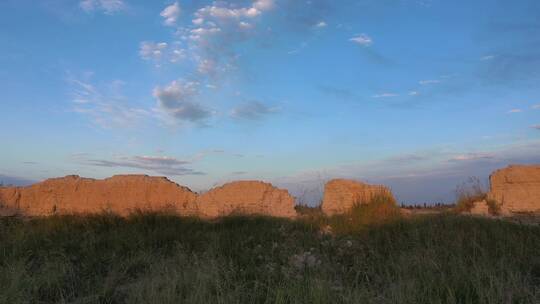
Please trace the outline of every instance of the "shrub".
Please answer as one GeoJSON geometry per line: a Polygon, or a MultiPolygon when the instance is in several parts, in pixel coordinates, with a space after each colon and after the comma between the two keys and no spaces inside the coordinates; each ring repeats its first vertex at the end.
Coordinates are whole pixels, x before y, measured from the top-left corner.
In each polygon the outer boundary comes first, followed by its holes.
{"type": "Polygon", "coordinates": [[[302,204],[295,206],[295,209],[298,215],[303,216],[318,216],[322,215],[322,211],[320,206],[312,207],[302,204]]]}
{"type": "Polygon", "coordinates": [[[345,214],[333,216],[329,219],[330,225],[333,229],[333,231],[340,233],[347,233],[361,230],[369,226],[384,224],[400,218],[400,212],[395,200],[392,196],[385,194],[375,195],[369,202],[357,202],[350,211],[345,214]]]}
{"type": "Polygon", "coordinates": [[[472,208],[475,202],[485,200],[487,196],[486,192],[478,177],[470,177],[467,181],[456,187],[456,198],[457,196],[455,211],[459,213],[462,212],[469,212],[472,208]]]}
{"type": "Polygon", "coordinates": [[[500,204],[496,201],[492,199],[487,199],[486,202],[488,206],[488,208],[489,214],[497,216],[498,215],[500,215],[500,204]]]}

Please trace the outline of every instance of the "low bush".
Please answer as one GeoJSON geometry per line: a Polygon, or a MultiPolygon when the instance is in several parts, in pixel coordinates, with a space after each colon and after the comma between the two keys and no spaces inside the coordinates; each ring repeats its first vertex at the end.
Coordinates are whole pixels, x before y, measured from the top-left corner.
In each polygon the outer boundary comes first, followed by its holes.
{"type": "Polygon", "coordinates": [[[487,194],[482,184],[479,179],[475,177],[471,177],[467,181],[460,185],[456,189],[456,195],[457,197],[455,211],[459,213],[464,212],[469,212],[473,207],[475,202],[481,201],[487,199],[487,194]]]}
{"type": "Polygon", "coordinates": [[[492,215],[496,216],[500,215],[500,204],[496,201],[492,199],[486,199],[486,202],[488,206],[488,210],[490,215],[492,215]]]}

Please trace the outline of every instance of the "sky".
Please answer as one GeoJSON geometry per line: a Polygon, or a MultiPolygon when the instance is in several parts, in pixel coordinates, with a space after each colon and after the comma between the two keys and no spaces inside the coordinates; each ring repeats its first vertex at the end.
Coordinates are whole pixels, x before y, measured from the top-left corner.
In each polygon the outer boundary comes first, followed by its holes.
{"type": "Polygon", "coordinates": [[[226,1],[170,0],[1,0],[0,11],[0,182],[19,185],[70,174],[101,179],[116,174],[143,174],[165,176],[198,192],[234,180],[263,180],[291,190],[300,203],[317,204],[325,181],[340,177],[389,185],[401,203],[448,202],[454,199],[456,186],[473,176],[485,181],[492,170],[510,165],[540,163],[540,2],[536,0],[497,1],[389,0],[230,0],[226,1]]]}

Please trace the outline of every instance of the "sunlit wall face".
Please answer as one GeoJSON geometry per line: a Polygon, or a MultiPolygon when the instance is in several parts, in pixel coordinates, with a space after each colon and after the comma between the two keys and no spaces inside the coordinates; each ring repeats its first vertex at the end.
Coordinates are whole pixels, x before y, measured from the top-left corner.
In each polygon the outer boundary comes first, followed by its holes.
{"type": "Polygon", "coordinates": [[[258,0],[254,1],[167,1],[107,0],[57,1],[8,0],[0,2],[0,131],[0,181],[19,184],[69,174],[100,178],[120,173],[163,175],[199,191],[233,179],[263,179],[289,188],[296,194],[311,192],[309,202],[316,203],[322,181],[335,177],[346,177],[389,184],[402,202],[451,201],[454,187],[471,175],[485,179],[491,170],[513,163],[540,163],[540,3],[536,1],[329,1],[258,0]]]}

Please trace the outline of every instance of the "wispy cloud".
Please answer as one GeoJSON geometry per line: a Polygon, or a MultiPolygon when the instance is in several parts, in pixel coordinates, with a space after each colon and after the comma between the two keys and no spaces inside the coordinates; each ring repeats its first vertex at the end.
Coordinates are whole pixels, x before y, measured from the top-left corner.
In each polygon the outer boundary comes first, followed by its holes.
{"type": "Polygon", "coordinates": [[[480,58],[481,61],[486,61],[494,59],[497,56],[493,55],[487,55],[480,58]]]}
{"type": "Polygon", "coordinates": [[[536,124],[538,125],[532,125],[531,128],[535,129],[540,130],[540,124],[536,124]]]}
{"type": "Polygon", "coordinates": [[[291,55],[293,54],[297,54],[301,52],[301,51],[307,47],[308,47],[308,42],[305,42],[305,41],[301,43],[300,46],[295,49],[288,51],[287,53],[291,55]]]}
{"type": "Polygon", "coordinates": [[[103,128],[120,128],[133,127],[144,118],[150,116],[150,112],[146,109],[132,105],[122,93],[122,88],[125,84],[123,81],[117,80],[108,83],[105,88],[99,88],[87,80],[81,80],[74,78],[69,78],[68,82],[70,85],[70,92],[72,107],[70,110],[89,117],[93,123],[103,128]]]}
{"type": "Polygon", "coordinates": [[[505,53],[501,53],[491,60],[487,61],[483,64],[479,66],[479,75],[488,83],[499,85],[511,86],[520,83],[524,83],[536,80],[540,78],[540,74],[538,72],[540,69],[540,54],[534,50],[538,47],[534,46],[532,47],[527,44],[524,44],[520,46],[513,46],[513,49],[505,53]]]}
{"type": "Polygon", "coordinates": [[[537,104],[530,107],[535,110],[536,110],[540,109],[540,104],[537,104]]]}
{"type": "Polygon", "coordinates": [[[328,85],[320,85],[316,87],[323,93],[327,95],[338,99],[345,100],[354,100],[358,98],[358,96],[352,91],[346,88],[334,87],[336,86],[328,85]]]}
{"type": "Polygon", "coordinates": [[[420,86],[421,85],[424,85],[437,84],[442,82],[439,80],[433,79],[431,80],[423,80],[419,81],[420,86]]]}
{"type": "Polygon", "coordinates": [[[384,161],[388,163],[401,164],[405,163],[409,164],[411,163],[425,161],[430,159],[433,157],[433,153],[423,152],[420,152],[416,153],[411,153],[403,155],[393,156],[385,159],[384,161]]]}
{"type": "Polygon", "coordinates": [[[492,153],[467,153],[465,154],[460,154],[453,157],[448,160],[451,162],[474,161],[478,160],[487,159],[492,159],[496,156],[492,153]]]}
{"type": "Polygon", "coordinates": [[[249,173],[246,171],[235,171],[230,173],[232,174],[230,175],[244,175],[249,173]]]}
{"type": "Polygon", "coordinates": [[[514,108],[516,109],[512,109],[507,112],[508,113],[510,114],[515,113],[519,113],[523,112],[523,110],[518,108],[514,108]]]}
{"type": "Polygon", "coordinates": [[[204,173],[189,168],[186,166],[192,164],[192,161],[180,160],[174,157],[160,156],[135,156],[131,157],[119,157],[112,160],[96,159],[89,159],[79,160],[83,164],[93,166],[115,168],[126,168],[139,169],[147,171],[150,171],[170,176],[195,175],[203,175],[204,173]]]}
{"type": "Polygon", "coordinates": [[[373,43],[373,39],[369,36],[366,34],[360,34],[360,35],[350,38],[349,41],[362,46],[367,47],[371,46],[373,43]]]}
{"type": "Polygon", "coordinates": [[[304,34],[309,34],[316,26],[322,22],[327,23],[331,14],[335,12],[337,6],[339,6],[335,0],[300,1],[291,1],[275,0],[279,4],[275,6],[280,10],[278,22],[285,27],[289,31],[304,34]]]}
{"type": "Polygon", "coordinates": [[[85,11],[87,12],[102,11],[106,14],[111,15],[124,10],[128,7],[123,0],[83,0],[79,2],[79,6],[85,11]]]}
{"type": "Polygon", "coordinates": [[[384,93],[376,94],[371,97],[376,98],[383,98],[398,97],[399,95],[400,94],[386,92],[384,93]]]}
{"type": "Polygon", "coordinates": [[[257,101],[250,101],[252,102],[245,103],[235,108],[231,112],[231,117],[236,119],[251,120],[259,120],[271,114],[277,113],[279,110],[279,108],[273,107],[268,106],[261,102],[257,101]]]}

